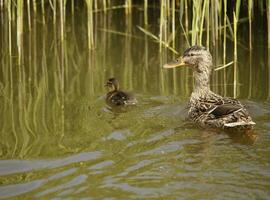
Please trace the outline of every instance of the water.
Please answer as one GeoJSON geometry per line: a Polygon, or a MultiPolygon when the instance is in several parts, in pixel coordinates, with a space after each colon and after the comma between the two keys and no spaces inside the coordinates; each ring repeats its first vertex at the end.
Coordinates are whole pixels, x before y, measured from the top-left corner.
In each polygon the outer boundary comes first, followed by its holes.
{"type": "MultiPolygon", "coordinates": [[[[25,18],[22,51],[18,53],[16,45],[17,40],[16,35],[12,33],[12,57],[9,56],[8,25],[5,14],[1,19],[1,80],[0,110],[2,118],[0,126],[0,198],[29,199],[137,199],[141,198],[182,199],[270,199],[270,137],[269,133],[270,127],[269,53],[267,48],[264,22],[257,22],[253,37],[253,51],[248,50],[248,37],[245,25],[239,27],[238,63],[237,68],[237,84],[233,85],[234,79],[233,74],[234,66],[212,73],[211,88],[219,94],[230,96],[235,95],[246,105],[257,124],[254,132],[247,134],[235,134],[218,131],[201,129],[192,125],[185,121],[186,111],[186,103],[192,90],[192,73],[189,69],[165,70],[161,68],[164,63],[174,57],[173,53],[165,48],[159,53],[159,44],[143,34],[136,26],[143,26],[143,12],[135,8],[129,17],[125,16],[124,10],[120,9],[94,15],[96,50],[87,52],[87,31],[84,11],[78,12],[74,18],[67,16],[65,30],[66,34],[64,43],[60,42],[59,24],[54,25],[51,17],[46,17],[46,24],[42,24],[42,17],[38,15],[36,20],[32,19],[31,32],[27,27],[27,22],[25,18]],[[103,86],[108,77],[118,77],[122,89],[134,92],[140,104],[123,112],[116,112],[105,105],[104,96],[107,92],[103,86]]],[[[215,67],[223,63],[222,42],[218,42],[217,47],[211,48],[215,62],[215,67]]],[[[150,24],[147,28],[157,35],[159,29],[157,25],[159,12],[152,11],[149,17],[150,24]]],[[[228,39],[227,50],[227,62],[233,61],[233,43],[228,39]]],[[[176,49],[183,53],[186,45],[184,37],[176,39],[176,49]]],[[[13,33],[17,30],[13,23],[13,33]]]]}

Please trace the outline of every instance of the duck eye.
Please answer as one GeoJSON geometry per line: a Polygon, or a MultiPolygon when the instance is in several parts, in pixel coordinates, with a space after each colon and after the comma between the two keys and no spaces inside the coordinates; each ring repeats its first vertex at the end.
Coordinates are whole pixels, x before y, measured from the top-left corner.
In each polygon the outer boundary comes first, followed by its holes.
{"type": "Polygon", "coordinates": [[[192,53],[190,53],[189,56],[194,56],[194,54],[192,53]]]}

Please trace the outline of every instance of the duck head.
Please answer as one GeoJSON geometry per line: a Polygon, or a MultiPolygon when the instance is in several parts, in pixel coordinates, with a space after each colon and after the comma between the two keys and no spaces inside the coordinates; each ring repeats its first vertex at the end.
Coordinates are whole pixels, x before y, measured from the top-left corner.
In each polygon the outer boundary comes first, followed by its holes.
{"type": "Polygon", "coordinates": [[[105,86],[106,87],[110,90],[108,91],[115,91],[119,90],[119,83],[117,79],[115,78],[109,78],[106,83],[105,86]]]}
{"type": "Polygon", "coordinates": [[[192,68],[195,79],[196,84],[195,87],[198,88],[202,88],[204,87],[209,88],[209,78],[211,73],[212,61],[212,57],[210,53],[205,47],[196,45],[185,50],[182,56],[168,63],[163,66],[165,68],[173,68],[177,67],[186,66],[192,68]]]}

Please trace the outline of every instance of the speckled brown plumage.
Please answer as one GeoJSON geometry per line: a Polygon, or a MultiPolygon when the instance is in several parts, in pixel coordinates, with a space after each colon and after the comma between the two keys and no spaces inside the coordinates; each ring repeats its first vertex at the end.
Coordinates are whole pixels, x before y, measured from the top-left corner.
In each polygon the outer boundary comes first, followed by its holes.
{"type": "Polygon", "coordinates": [[[132,94],[125,92],[121,91],[119,88],[119,84],[118,80],[114,78],[109,78],[104,86],[108,87],[109,91],[106,95],[106,103],[110,106],[120,106],[129,105],[133,105],[137,104],[137,100],[136,99],[132,94]]]}
{"type": "Polygon", "coordinates": [[[212,62],[212,57],[209,51],[204,47],[195,45],[189,48],[184,51],[183,56],[165,65],[164,64],[164,68],[171,68],[179,66],[188,66],[193,69],[193,73],[195,80],[195,86],[193,91],[188,105],[189,109],[188,114],[188,118],[193,121],[202,126],[223,128],[226,129],[251,129],[255,124],[252,120],[246,108],[242,105],[240,101],[236,99],[227,97],[223,97],[215,93],[210,90],[209,81],[211,72],[212,62]]]}

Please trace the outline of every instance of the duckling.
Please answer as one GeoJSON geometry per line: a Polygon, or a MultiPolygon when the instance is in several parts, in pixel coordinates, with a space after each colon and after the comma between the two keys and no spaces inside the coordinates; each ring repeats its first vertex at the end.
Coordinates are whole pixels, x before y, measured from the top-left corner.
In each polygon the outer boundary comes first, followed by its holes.
{"type": "Polygon", "coordinates": [[[105,85],[109,90],[109,91],[106,96],[106,103],[110,106],[114,106],[129,105],[133,105],[137,104],[137,100],[136,99],[132,94],[125,92],[119,90],[119,83],[117,79],[115,78],[112,78],[108,79],[105,85]]]}
{"type": "Polygon", "coordinates": [[[227,97],[223,97],[215,93],[210,90],[209,81],[211,72],[212,62],[212,57],[210,52],[204,47],[195,45],[189,48],[184,51],[183,56],[171,62],[164,65],[163,68],[172,68],[182,66],[186,66],[190,67],[193,71],[193,75],[195,79],[195,86],[191,95],[188,106],[189,109],[188,114],[188,119],[204,127],[222,128],[223,129],[245,130],[252,129],[255,124],[252,119],[247,110],[241,103],[239,100],[232,98],[227,97]]]}

